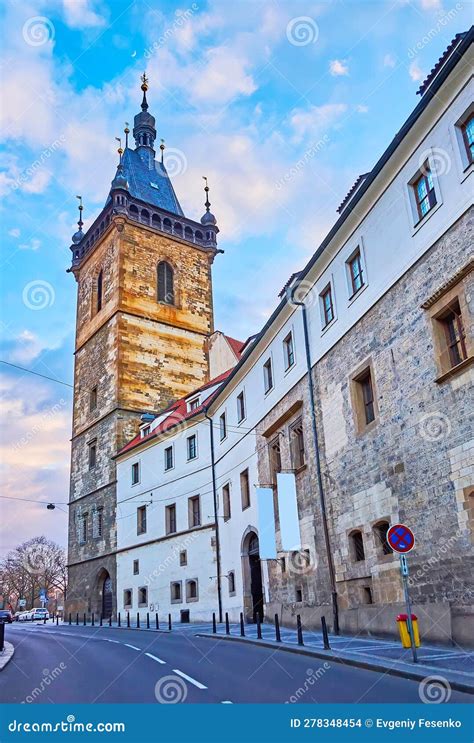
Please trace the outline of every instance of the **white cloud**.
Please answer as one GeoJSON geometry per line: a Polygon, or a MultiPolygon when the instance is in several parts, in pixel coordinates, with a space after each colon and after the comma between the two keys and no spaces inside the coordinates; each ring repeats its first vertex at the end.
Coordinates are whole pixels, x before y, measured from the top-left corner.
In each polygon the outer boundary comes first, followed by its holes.
{"type": "Polygon", "coordinates": [[[305,137],[320,137],[328,131],[341,117],[347,110],[347,104],[326,104],[319,106],[311,106],[306,109],[296,109],[291,113],[290,120],[290,124],[293,130],[295,142],[299,142],[305,137]]]}
{"type": "Polygon", "coordinates": [[[92,9],[93,3],[89,0],[63,0],[64,21],[71,28],[80,28],[100,27],[105,24],[106,20],[92,9]]]}
{"type": "Polygon", "coordinates": [[[389,53],[384,56],[383,63],[384,67],[394,68],[396,65],[396,59],[394,55],[389,53]]]}
{"type": "Polygon", "coordinates": [[[32,238],[29,243],[20,244],[19,247],[22,250],[30,250],[35,251],[39,249],[41,245],[41,241],[40,240],[36,238],[32,238]]]}
{"type": "Polygon", "coordinates": [[[421,0],[421,6],[423,10],[437,10],[441,9],[442,5],[441,0],[421,0]]]}
{"type": "Polygon", "coordinates": [[[7,233],[11,236],[15,238],[18,238],[20,235],[20,229],[18,228],[13,228],[7,233]]]}
{"type": "Polygon", "coordinates": [[[409,75],[413,81],[420,81],[425,77],[424,73],[420,67],[417,60],[413,60],[409,68],[409,75]]]}
{"type": "Polygon", "coordinates": [[[345,60],[340,60],[337,59],[330,61],[329,68],[330,74],[334,76],[342,76],[349,75],[349,68],[345,60]]]}
{"type": "Polygon", "coordinates": [[[356,111],[359,113],[367,113],[369,110],[368,106],[364,104],[357,104],[356,107],[356,111]]]}

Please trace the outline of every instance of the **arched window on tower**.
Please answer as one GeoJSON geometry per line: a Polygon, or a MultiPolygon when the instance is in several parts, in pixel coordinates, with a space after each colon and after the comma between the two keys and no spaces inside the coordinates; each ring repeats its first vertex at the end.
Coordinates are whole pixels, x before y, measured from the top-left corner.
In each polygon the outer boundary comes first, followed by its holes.
{"type": "Polygon", "coordinates": [[[103,295],[103,271],[101,270],[98,275],[97,282],[97,304],[96,302],[97,312],[98,312],[102,309],[103,295]]]}
{"type": "Polygon", "coordinates": [[[172,267],[165,261],[163,261],[158,264],[157,270],[158,296],[158,301],[164,302],[173,306],[175,302],[174,289],[174,273],[172,267]]]}

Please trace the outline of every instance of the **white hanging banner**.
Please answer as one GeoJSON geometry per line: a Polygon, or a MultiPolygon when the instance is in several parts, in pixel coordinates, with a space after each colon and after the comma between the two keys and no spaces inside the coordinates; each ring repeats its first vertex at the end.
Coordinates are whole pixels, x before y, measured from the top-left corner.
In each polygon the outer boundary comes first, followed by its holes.
{"type": "Polygon", "coordinates": [[[277,482],[278,504],[282,550],[286,551],[301,550],[301,541],[297,502],[295,474],[291,473],[277,473],[277,482]]]}
{"type": "Polygon", "coordinates": [[[256,490],[258,509],[258,520],[259,554],[261,559],[276,559],[275,522],[273,492],[272,488],[257,487],[256,490]]]}

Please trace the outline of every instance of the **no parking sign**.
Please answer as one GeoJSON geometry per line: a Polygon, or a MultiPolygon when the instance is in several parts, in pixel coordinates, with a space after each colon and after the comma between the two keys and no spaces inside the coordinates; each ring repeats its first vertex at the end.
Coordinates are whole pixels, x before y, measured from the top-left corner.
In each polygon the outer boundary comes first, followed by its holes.
{"type": "Polygon", "coordinates": [[[407,553],[413,549],[415,542],[414,534],[410,528],[403,524],[397,524],[390,527],[387,533],[387,541],[392,550],[400,554],[404,554],[407,553]]]}

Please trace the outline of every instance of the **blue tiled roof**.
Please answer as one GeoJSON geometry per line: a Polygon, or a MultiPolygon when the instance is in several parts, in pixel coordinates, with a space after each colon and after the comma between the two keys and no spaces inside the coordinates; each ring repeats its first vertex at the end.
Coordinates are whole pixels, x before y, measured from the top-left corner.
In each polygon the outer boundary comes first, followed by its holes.
{"type": "Polygon", "coordinates": [[[184,215],[164,165],[160,162],[154,160],[154,168],[150,169],[147,163],[143,161],[138,152],[126,147],[122,158],[123,172],[128,182],[129,192],[132,197],[180,216],[184,215]]]}

